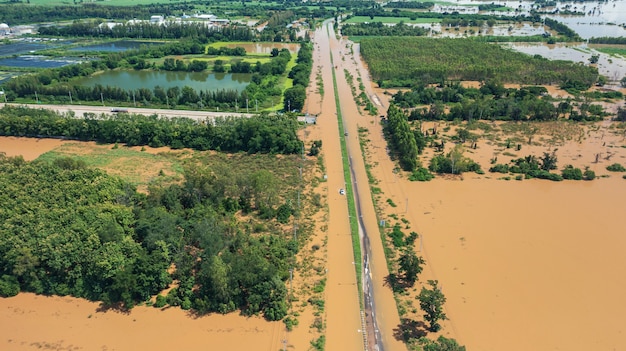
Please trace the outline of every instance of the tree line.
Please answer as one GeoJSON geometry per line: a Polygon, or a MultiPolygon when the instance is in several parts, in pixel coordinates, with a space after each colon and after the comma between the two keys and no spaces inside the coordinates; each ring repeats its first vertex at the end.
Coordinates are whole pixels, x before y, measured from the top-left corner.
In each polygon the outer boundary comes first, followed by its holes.
{"type": "Polygon", "coordinates": [[[309,83],[312,67],[312,45],[309,43],[304,43],[301,47],[298,53],[296,64],[289,73],[288,77],[293,79],[293,86],[285,91],[284,96],[283,105],[285,111],[297,110],[299,111],[303,109],[306,96],[306,89],[309,83]]]}
{"type": "Polygon", "coordinates": [[[419,27],[409,26],[401,22],[395,25],[391,26],[384,25],[382,22],[373,22],[371,23],[365,23],[347,24],[342,26],[341,31],[343,35],[352,36],[424,36],[428,34],[430,30],[419,27]]]}
{"type": "Polygon", "coordinates": [[[153,15],[163,15],[167,16],[172,15],[177,12],[181,12],[185,11],[190,12],[195,9],[195,5],[188,3],[151,4],[147,5],[125,6],[107,6],[96,4],[86,3],[79,6],[62,5],[56,6],[44,6],[17,4],[8,4],[0,5],[0,22],[7,23],[14,25],[71,20],[88,18],[121,19],[148,18],[153,15]]]}
{"type": "Polygon", "coordinates": [[[589,43],[598,44],[611,44],[626,45],[626,37],[621,36],[623,37],[593,37],[588,40],[589,43]]]}
{"type": "Polygon", "coordinates": [[[448,38],[436,39],[413,37],[387,37],[383,39],[377,38],[363,38],[361,42],[361,51],[375,80],[383,87],[398,86],[410,86],[414,84],[422,84],[441,83],[448,80],[472,80],[476,81],[495,80],[505,83],[534,84],[563,84],[568,81],[582,87],[591,87],[599,77],[597,68],[581,65],[567,61],[554,61],[538,56],[532,56],[504,49],[498,46],[469,39],[452,39],[448,38]]]}
{"type": "Polygon", "coordinates": [[[78,21],[66,26],[43,26],[39,28],[39,34],[49,36],[80,36],[110,38],[167,39],[196,38],[201,38],[205,42],[210,39],[214,41],[250,41],[254,39],[255,35],[247,26],[237,25],[231,25],[223,27],[210,27],[201,22],[172,22],[165,25],[147,22],[128,22],[118,24],[112,27],[106,26],[102,20],[94,20],[90,21],[78,21]]]}
{"type": "Polygon", "coordinates": [[[7,105],[0,110],[0,136],[60,137],[86,141],[96,141],[106,143],[125,143],[129,145],[148,145],[154,147],[169,146],[173,148],[191,148],[199,150],[214,150],[230,152],[269,153],[293,154],[302,152],[302,144],[297,135],[298,123],[294,118],[286,116],[272,116],[263,114],[249,118],[218,118],[213,121],[198,122],[187,118],[160,118],[156,115],[148,116],[132,114],[120,114],[113,116],[98,116],[91,114],[78,119],[71,114],[61,115],[49,110],[37,109],[7,105]]]}

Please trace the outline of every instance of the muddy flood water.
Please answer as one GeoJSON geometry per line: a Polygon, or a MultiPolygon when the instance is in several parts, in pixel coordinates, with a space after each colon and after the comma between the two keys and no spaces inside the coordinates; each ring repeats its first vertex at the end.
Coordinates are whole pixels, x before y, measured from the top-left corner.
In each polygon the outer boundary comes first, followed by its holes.
{"type": "Polygon", "coordinates": [[[626,242],[623,221],[626,180],[616,176],[589,182],[553,182],[537,180],[511,181],[488,179],[443,180],[437,179],[430,183],[410,183],[409,206],[422,236],[425,258],[431,270],[428,274],[442,283],[447,300],[446,309],[454,335],[471,350],[626,350],[626,327],[621,319],[626,312],[624,296],[626,257],[623,252],[626,242]]]}
{"type": "Polygon", "coordinates": [[[0,153],[3,153],[7,156],[22,156],[25,160],[30,161],[35,159],[44,153],[49,151],[69,141],[57,139],[40,139],[32,138],[10,137],[0,137],[0,153]]]}
{"type": "Polygon", "coordinates": [[[260,350],[275,351],[280,349],[284,326],[282,322],[267,322],[260,318],[246,318],[234,313],[226,315],[213,315],[197,318],[178,308],[160,309],[149,307],[136,307],[128,314],[113,310],[101,311],[100,304],[69,297],[47,297],[26,293],[11,298],[0,298],[0,350],[9,350],[174,350],[260,350]]]}

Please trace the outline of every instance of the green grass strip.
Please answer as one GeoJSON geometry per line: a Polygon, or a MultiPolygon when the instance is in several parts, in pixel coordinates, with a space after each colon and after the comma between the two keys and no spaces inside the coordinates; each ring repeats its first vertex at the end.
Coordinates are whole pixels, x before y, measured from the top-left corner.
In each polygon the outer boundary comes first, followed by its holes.
{"type": "MultiPolygon", "coordinates": [[[[348,207],[350,222],[350,229],[351,233],[354,257],[354,263],[356,274],[360,308],[363,309],[363,303],[362,274],[362,258],[360,240],[358,230],[358,219],[354,197],[349,164],[349,157],[344,132],[343,121],[335,72],[333,68],[332,73],[335,99],[337,114],[338,126],[341,137],[341,149],[343,164],[344,179],[346,186],[346,195],[348,203],[348,207]]],[[[334,67],[332,52],[330,53],[331,67],[334,67]]],[[[327,26],[327,33],[330,38],[330,34],[327,26]]]]}

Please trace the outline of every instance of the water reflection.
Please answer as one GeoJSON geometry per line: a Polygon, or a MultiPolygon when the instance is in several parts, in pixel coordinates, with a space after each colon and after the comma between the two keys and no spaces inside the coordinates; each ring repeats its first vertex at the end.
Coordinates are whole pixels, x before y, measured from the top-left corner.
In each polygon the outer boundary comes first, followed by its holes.
{"type": "Polygon", "coordinates": [[[113,42],[106,43],[86,46],[76,47],[69,50],[74,51],[88,51],[111,52],[120,52],[129,50],[134,49],[138,49],[145,45],[146,46],[161,45],[164,43],[154,42],[135,41],[125,40],[113,42]]]}
{"type": "Polygon", "coordinates": [[[600,45],[592,47],[586,44],[573,45],[561,44],[550,45],[541,43],[509,43],[504,46],[506,46],[518,51],[531,55],[538,55],[553,60],[565,60],[577,62],[587,65],[592,55],[599,55],[599,60],[597,64],[599,73],[607,77],[612,85],[617,85],[619,80],[626,75],[626,59],[622,57],[608,55],[594,49],[600,45]]]}
{"type": "Polygon", "coordinates": [[[31,68],[56,68],[68,65],[79,63],[80,61],[75,59],[59,58],[52,58],[45,56],[28,55],[18,56],[19,57],[6,58],[0,59],[0,66],[14,67],[31,68]]]}
{"type": "Polygon", "coordinates": [[[196,72],[143,71],[107,71],[103,73],[77,81],[77,85],[94,86],[98,84],[105,86],[115,86],[127,89],[134,89],[145,88],[152,89],[157,85],[164,88],[189,86],[197,90],[211,90],[230,89],[241,91],[250,83],[251,74],[216,73],[196,72]]]}

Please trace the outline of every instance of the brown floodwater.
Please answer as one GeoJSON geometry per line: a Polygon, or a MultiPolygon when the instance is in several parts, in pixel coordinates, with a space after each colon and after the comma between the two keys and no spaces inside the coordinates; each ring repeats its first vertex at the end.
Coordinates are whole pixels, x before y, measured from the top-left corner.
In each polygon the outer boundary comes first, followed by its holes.
{"type": "Polygon", "coordinates": [[[559,183],[537,180],[519,182],[481,179],[467,179],[463,181],[449,181],[438,179],[428,183],[406,183],[411,215],[423,239],[423,251],[428,264],[428,279],[439,279],[447,298],[446,311],[457,338],[471,350],[552,350],[618,350],[626,348],[625,329],[620,317],[626,313],[626,302],[623,297],[626,280],[626,255],[622,254],[626,243],[622,218],[626,196],[626,181],[617,175],[607,179],[599,179],[591,182],[569,181],[559,183]]]}
{"type": "Polygon", "coordinates": [[[21,156],[28,161],[35,159],[44,153],[50,151],[68,141],[57,139],[46,139],[15,137],[0,137],[0,153],[5,153],[6,156],[21,156]]]}
{"type": "Polygon", "coordinates": [[[129,313],[122,313],[114,310],[102,311],[99,304],[70,297],[46,297],[28,293],[23,293],[11,298],[0,298],[0,350],[7,350],[165,350],[279,350],[285,337],[283,322],[268,322],[258,317],[248,318],[233,313],[226,315],[217,314],[198,318],[179,308],[159,309],[151,307],[136,307],[129,313]]]}

